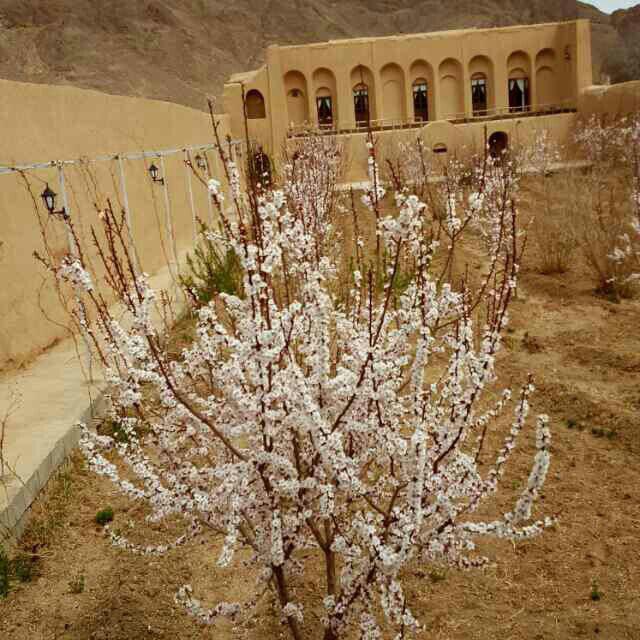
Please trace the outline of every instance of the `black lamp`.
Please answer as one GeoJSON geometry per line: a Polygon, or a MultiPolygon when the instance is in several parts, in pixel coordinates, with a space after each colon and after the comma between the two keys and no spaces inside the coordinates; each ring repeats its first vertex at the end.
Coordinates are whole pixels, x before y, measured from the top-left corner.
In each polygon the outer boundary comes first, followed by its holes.
{"type": "Polygon", "coordinates": [[[202,155],[198,153],[195,157],[196,164],[199,169],[204,170],[208,167],[207,166],[206,160],[202,155]]]}
{"type": "Polygon", "coordinates": [[[46,208],[50,215],[66,215],[66,211],[64,207],[60,210],[56,211],[55,208],[57,194],[51,189],[47,183],[44,191],[42,192],[41,197],[46,208]]]}
{"type": "Polygon", "coordinates": [[[154,164],[150,164],[152,165],[149,168],[149,173],[153,182],[156,182],[161,184],[164,185],[164,178],[160,177],[158,177],[159,171],[158,167],[154,164]]]}

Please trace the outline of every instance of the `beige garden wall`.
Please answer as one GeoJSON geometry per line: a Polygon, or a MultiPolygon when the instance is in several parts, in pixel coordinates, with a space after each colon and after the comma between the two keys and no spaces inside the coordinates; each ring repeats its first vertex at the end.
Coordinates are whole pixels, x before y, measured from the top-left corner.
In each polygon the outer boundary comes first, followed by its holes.
{"type": "MultiPolygon", "coordinates": [[[[2,133],[0,165],[7,166],[54,161],[210,144],[214,140],[208,113],[164,102],[108,95],[93,91],[22,83],[0,80],[0,129],[2,133]]],[[[0,370],[23,365],[47,347],[67,335],[67,319],[61,309],[55,290],[32,254],[35,250],[42,251],[42,225],[51,241],[51,250],[61,257],[68,249],[68,242],[60,221],[45,214],[39,195],[47,182],[61,195],[58,170],[53,168],[29,170],[24,177],[16,173],[0,176],[0,370]]],[[[168,211],[163,187],[149,179],[148,167],[152,162],[161,167],[160,159],[122,160],[123,164],[133,233],[143,269],[151,274],[172,260],[174,248],[179,253],[192,245],[194,224],[183,153],[164,158],[164,176],[167,185],[168,211]]],[[[117,159],[95,163],[66,165],[64,171],[70,214],[82,238],[88,241],[91,227],[97,220],[97,208],[103,208],[109,198],[116,210],[121,210],[124,201],[117,159]]],[[[193,200],[197,215],[206,220],[210,214],[205,186],[192,179],[193,200]]],[[[210,150],[206,153],[213,174],[220,174],[216,154],[210,150]]],[[[94,252],[89,251],[97,280],[101,277],[94,252]]],[[[227,119],[223,117],[223,135],[229,131],[227,119]]]]}
{"type": "Polygon", "coordinates": [[[607,115],[612,117],[621,116],[640,111],[640,81],[634,81],[619,84],[603,86],[593,86],[586,89],[580,95],[578,106],[581,116],[588,117],[592,115],[607,115]]]}

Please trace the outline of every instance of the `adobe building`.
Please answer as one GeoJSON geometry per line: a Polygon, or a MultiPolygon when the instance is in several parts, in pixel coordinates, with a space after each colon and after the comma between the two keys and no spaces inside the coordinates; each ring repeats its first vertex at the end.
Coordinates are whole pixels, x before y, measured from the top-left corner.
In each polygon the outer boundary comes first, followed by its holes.
{"type": "Polygon", "coordinates": [[[449,152],[461,146],[483,144],[485,125],[495,144],[508,144],[513,138],[524,139],[539,127],[548,128],[563,142],[573,124],[582,92],[592,85],[591,37],[589,20],[500,28],[459,30],[388,37],[341,40],[298,46],[269,46],[265,65],[254,71],[233,75],[224,88],[224,104],[235,137],[244,137],[243,94],[245,99],[249,139],[277,158],[284,141],[314,129],[349,137],[352,154],[351,178],[357,179],[365,176],[366,153],[358,151],[368,125],[383,138],[393,132],[421,129],[421,134],[437,152],[449,152]]]}

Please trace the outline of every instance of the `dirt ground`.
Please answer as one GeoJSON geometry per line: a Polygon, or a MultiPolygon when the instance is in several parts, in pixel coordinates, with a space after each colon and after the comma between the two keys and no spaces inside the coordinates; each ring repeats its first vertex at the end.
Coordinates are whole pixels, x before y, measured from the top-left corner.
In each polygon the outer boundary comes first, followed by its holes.
{"type": "MultiPolygon", "coordinates": [[[[586,269],[578,259],[566,275],[541,275],[534,269],[536,247],[532,243],[523,271],[501,362],[502,381],[516,388],[533,372],[538,387],[532,403],[534,411],[551,415],[553,440],[551,469],[538,513],[558,516],[558,524],[537,539],[521,543],[481,543],[481,551],[497,561],[489,568],[471,573],[434,571],[429,567],[415,566],[408,577],[410,604],[426,627],[419,637],[428,640],[565,640],[575,638],[640,639],[640,313],[640,300],[614,303],[595,296],[586,269]]],[[[39,557],[31,582],[15,582],[7,598],[0,601],[0,638],[10,640],[111,640],[167,638],[274,640],[289,637],[276,618],[269,595],[261,601],[259,617],[248,626],[233,629],[230,624],[203,628],[173,603],[173,595],[179,586],[190,581],[197,596],[210,605],[249,593],[255,576],[249,562],[241,569],[220,570],[215,564],[220,540],[204,537],[161,558],[139,557],[113,548],[94,519],[97,511],[110,504],[115,512],[114,526],[127,533],[130,521],[140,519],[140,508],[117,496],[109,483],[87,472],[78,457],[53,486],[54,520],[45,537],[32,530],[23,543],[39,557]]],[[[527,472],[533,447],[529,439],[507,473],[499,508],[507,508],[527,472]]],[[[298,597],[304,602],[315,600],[323,586],[318,573],[311,572],[307,583],[298,586],[298,597]]],[[[310,616],[305,629],[311,639],[319,636],[319,621],[310,616]]],[[[46,501],[36,511],[35,521],[53,512],[46,501]]],[[[161,539],[162,529],[148,530],[147,540],[161,539]]]]}

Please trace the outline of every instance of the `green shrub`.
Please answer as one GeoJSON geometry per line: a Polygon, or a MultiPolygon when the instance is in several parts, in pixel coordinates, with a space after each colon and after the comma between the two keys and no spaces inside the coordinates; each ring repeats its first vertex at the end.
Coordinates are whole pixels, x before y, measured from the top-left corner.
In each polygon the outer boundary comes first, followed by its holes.
{"type": "Polygon", "coordinates": [[[29,555],[22,553],[15,557],[12,564],[13,573],[18,580],[22,582],[30,582],[34,573],[34,559],[29,555]]]}
{"type": "Polygon", "coordinates": [[[99,511],[98,511],[95,517],[95,520],[99,525],[104,526],[113,521],[114,517],[114,513],[112,507],[107,507],[99,511]]]}
{"type": "Polygon", "coordinates": [[[11,582],[17,579],[22,582],[27,582],[31,580],[34,572],[34,562],[31,556],[21,553],[11,559],[4,548],[0,545],[0,598],[6,597],[9,593],[11,586],[11,582]]]}
{"type": "Polygon", "coordinates": [[[201,303],[207,303],[213,299],[216,294],[225,293],[242,297],[242,268],[239,260],[234,251],[228,250],[223,254],[213,240],[207,235],[208,227],[204,223],[199,222],[200,231],[199,240],[195,248],[194,253],[187,256],[187,273],[180,275],[180,284],[193,293],[201,303]]]}

